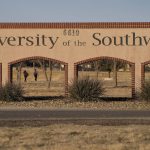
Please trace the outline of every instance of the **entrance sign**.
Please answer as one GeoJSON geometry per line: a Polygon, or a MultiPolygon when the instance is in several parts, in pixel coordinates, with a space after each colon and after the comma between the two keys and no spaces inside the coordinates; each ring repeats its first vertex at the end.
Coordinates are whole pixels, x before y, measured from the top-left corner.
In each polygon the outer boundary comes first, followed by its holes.
{"type": "MultiPolygon", "coordinates": [[[[12,80],[12,73],[11,66],[16,63],[28,60],[42,59],[47,60],[53,60],[56,62],[60,62],[55,64],[55,68],[59,68],[56,66],[64,66],[66,68],[65,73],[65,83],[64,87],[66,94],[67,92],[68,83],[73,79],[77,77],[78,68],[89,62],[99,60],[114,60],[126,63],[126,66],[131,73],[131,82],[132,96],[134,96],[136,89],[140,88],[144,81],[144,73],[143,69],[145,62],[150,62],[150,23],[0,23],[0,82],[1,84],[12,80]]],[[[90,68],[93,64],[88,64],[86,67],[90,68]]],[[[104,80],[111,80],[111,75],[108,79],[104,80]]],[[[122,70],[119,67],[120,75],[122,70]]],[[[36,66],[38,67],[38,63],[36,66]]]]}
{"type": "Polygon", "coordinates": [[[131,34],[127,34],[120,36],[116,37],[116,36],[109,37],[111,36],[104,36],[104,37],[100,34],[102,33],[95,33],[94,32],[93,37],[97,42],[97,44],[95,43],[93,43],[94,46],[105,45],[103,46],[108,46],[112,45],[117,46],[148,46],[150,43],[150,36],[139,36],[135,34],[137,33],[133,32],[129,33],[131,34]]]}
{"type": "MultiPolygon", "coordinates": [[[[2,47],[7,45],[10,46],[33,46],[46,46],[50,49],[54,48],[54,47],[57,43],[59,40],[59,38],[65,38],[65,36],[77,36],[78,38],[78,40],[70,41],[65,41],[61,44],[64,46],[86,46],[86,42],[84,41],[81,42],[80,37],[80,30],[74,29],[70,29],[68,30],[68,34],[64,33],[66,32],[66,28],[63,32],[63,34],[61,37],[48,35],[48,36],[37,34],[34,36],[8,36],[0,37],[0,46],[2,47]],[[75,33],[77,34],[74,34],[75,33]]],[[[130,34],[126,34],[122,35],[121,34],[117,36],[113,35],[111,36],[107,35],[103,35],[99,32],[95,32],[97,33],[93,33],[92,36],[91,41],[93,41],[92,45],[95,46],[108,46],[112,45],[117,46],[146,46],[150,45],[150,36],[140,36],[135,33],[137,32],[131,32],[130,34]]]]}

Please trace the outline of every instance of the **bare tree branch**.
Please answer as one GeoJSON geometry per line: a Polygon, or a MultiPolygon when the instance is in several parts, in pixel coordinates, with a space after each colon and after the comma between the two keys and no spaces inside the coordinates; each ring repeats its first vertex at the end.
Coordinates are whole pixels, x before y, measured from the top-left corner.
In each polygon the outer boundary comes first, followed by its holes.
{"type": "Polygon", "coordinates": [[[44,73],[46,81],[48,81],[48,77],[47,74],[45,66],[44,68],[44,63],[42,64],[43,63],[39,60],[37,60],[41,67],[44,73]]]}
{"type": "Polygon", "coordinates": [[[48,87],[49,89],[51,85],[52,75],[53,65],[52,61],[49,60],[49,72],[50,70],[49,77],[48,87]]]}

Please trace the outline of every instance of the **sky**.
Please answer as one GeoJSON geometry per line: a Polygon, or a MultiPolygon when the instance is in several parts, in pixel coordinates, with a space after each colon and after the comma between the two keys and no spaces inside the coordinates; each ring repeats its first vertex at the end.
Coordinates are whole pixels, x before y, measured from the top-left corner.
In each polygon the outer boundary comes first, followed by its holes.
{"type": "Polygon", "coordinates": [[[0,0],[0,22],[150,22],[150,0],[0,0]]]}

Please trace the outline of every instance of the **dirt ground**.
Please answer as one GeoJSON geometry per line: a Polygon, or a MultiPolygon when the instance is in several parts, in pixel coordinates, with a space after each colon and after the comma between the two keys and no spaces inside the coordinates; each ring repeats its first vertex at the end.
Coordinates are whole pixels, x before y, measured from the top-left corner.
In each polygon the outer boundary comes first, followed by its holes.
{"type": "Polygon", "coordinates": [[[85,125],[63,124],[57,124],[41,127],[15,127],[11,128],[5,127],[0,127],[0,150],[42,150],[98,150],[150,150],[150,126],[139,126],[135,125],[123,126],[103,126],[97,125],[89,126],[85,125]]]}
{"type": "Polygon", "coordinates": [[[142,101],[135,101],[137,100],[130,101],[132,100],[124,101],[107,101],[89,102],[80,102],[72,100],[65,98],[67,99],[59,99],[41,100],[24,101],[20,102],[10,102],[0,101],[0,108],[13,108],[17,109],[26,108],[45,108],[49,109],[58,108],[70,108],[68,109],[75,108],[83,108],[90,109],[107,110],[150,110],[150,102],[142,101]]]}

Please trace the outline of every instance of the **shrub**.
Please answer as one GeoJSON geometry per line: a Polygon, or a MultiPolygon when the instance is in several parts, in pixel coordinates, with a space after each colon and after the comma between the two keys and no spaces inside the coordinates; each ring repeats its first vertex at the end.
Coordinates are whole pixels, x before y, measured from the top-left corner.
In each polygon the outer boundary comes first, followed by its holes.
{"type": "Polygon", "coordinates": [[[140,95],[143,100],[150,101],[150,80],[148,81],[146,81],[143,86],[141,90],[141,94],[140,95]]]}
{"type": "Polygon", "coordinates": [[[20,84],[12,83],[7,83],[1,87],[0,90],[0,99],[6,101],[19,101],[23,100],[23,97],[24,91],[21,85],[20,84]]]}
{"type": "Polygon", "coordinates": [[[78,100],[85,101],[92,101],[98,99],[103,95],[105,90],[104,89],[102,81],[94,79],[90,79],[89,77],[85,77],[85,78],[77,80],[74,80],[69,87],[69,91],[70,97],[78,100]]]}

